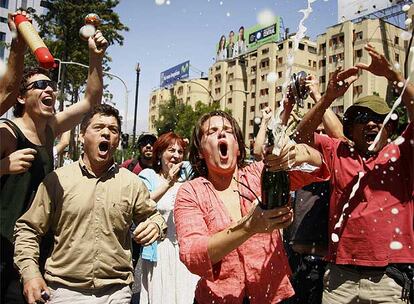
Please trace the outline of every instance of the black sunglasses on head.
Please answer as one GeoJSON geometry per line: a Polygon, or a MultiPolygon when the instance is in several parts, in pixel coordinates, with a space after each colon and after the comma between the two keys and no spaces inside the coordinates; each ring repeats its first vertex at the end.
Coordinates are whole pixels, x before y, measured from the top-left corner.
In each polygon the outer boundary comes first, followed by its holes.
{"type": "Polygon", "coordinates": [[[386,116],[387,115],[382,115],[374,113],[364,112],[362,112],[355,116],[354,121],[354,123],[365,124],[371,121],[378,124],[383,122],[386,116]]]}
{"type": "Polygon", "coordinates": [[[38,89],[45,90],[48,86],[52,88],[53,91],[57,91],[57,83],[51,80],[37,80],[28,84],[25,88],[26,90],[31,89],[38,89]]]}

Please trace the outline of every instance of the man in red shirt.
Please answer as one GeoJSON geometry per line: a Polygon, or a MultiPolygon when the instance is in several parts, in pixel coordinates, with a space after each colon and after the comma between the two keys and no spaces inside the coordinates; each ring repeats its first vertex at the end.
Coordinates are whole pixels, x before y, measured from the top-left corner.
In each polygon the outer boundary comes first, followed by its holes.
{"type": "Polygon", "coordinates": [[[136,160],[135,158],[124,161],[121,165],[122,167],[126,168],[134,173],[138,175],[143,169],[152,167],[153,146],[157,138],[154,134],[150,133],[142,133],[139,137],[137,143],[139,156],[136,160]]]}
{"type": "MultiPolygon", "coordinates": [[[[323,303],[406,303],[402,298],[407,298],[406,293],[400,285],[405,284],[388,276],[390,268],[405,269],[414,264],[414,234],[413,229],[414,207],[413,201],[414,167],[414,84],[406,82],[398,72],[394,71],[390,63],[371,46],[367,45],[365,49],[371,57],[370,65],[359,63],[354,67],[342,72],[338,69],[331,77],[325,94],[317,104],[307,113],[299,125],[297,138],[299,142],[311,143],[322,152],[325,160],[331,172],[331,194],[329,210],[329,250],[327,258],[329,263],[324,279],[323,303]],[[329,138],[314,133],[325,111],[335,99],[343,95],[356,78],[359,69],[368,71],[375,75],[386,77],[396,89],[402,90],[403,86],[407,85],[402,97],[411,121],[404,132],[394,142],[388,139],[393,127],[393,122],[383,125],[384,120],[390,109],[383,99],[377,96],[367,96],[356,101],[344,114],[344,133],[349,140],[329,138]],[[378,136],[379,142],[373,142],[378,136]]],[[[406,288],[410,289],[410,282],[406,281],[406,288]]]]}
{"type": "MultiPolygon", "coordinates": [[[[238,304],[247,303],[256,304],[278,303],[294,293],[289,281],[290,270],[278,229],[288,226],[292,220],[292,212],[290,205],[270,210],[263,210],[253,203],[256,194],[260,195],[263,162],[256,162],[246,166],[244,162],[246,152],[241,130],[234,118],[222,111],[216,111],[203,115],[194,129],[190,149],[190,160],[199,177],[183,184],[178,192],[175,204],[174,215],[181,259],[190,271],[200,276],[195,293],[195,303],[201,304],[214,303],[238,304]]],[[[312,173],[327,179],[320,154],[314,149],[303,144],[298,145],[284,147],[280,156],[265,160],[268,166],[284,170],[288,169],[288,163],[294,166],[306,163],[322,168],[312,173]]],[[[289,171],[292,189],[296,189],[319,179],[308,173],[297,171],[289,171]]]]}

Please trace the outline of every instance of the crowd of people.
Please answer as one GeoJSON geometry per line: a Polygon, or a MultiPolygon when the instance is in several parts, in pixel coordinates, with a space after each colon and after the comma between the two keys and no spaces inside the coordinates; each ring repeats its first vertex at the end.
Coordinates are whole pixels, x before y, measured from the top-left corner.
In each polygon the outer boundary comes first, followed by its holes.
{"type": "MultiPolygon", "coordinates": [[[[218,110],[200,116],[189,141],[172,132],[158,135],[144,133],[137,140],[138,156],[119,165],[113,159],[121,137],[121,121],[117,108],[101,103],[103,90],[102,61],[108,42],[99,30],[88,41],[89,69],[84,99],[60,112],[54,112],[57,86],[45,69],[24,67],[25,42],[19,34],[12,40],[6,75],[0,80],[0,115],[13,106],[15,119],[2,121],[0,125],[1,146],[0,151],[1,303],[76,303],[207,304],[324,303],[413,303],[414,227],[414,85],[402,77],[384,57],[369,44],[365,48],[371,59],[370,65],[361,63],[344,71],[339,69],[331,76],[325,93],[321,96],[314,76],[308,76],[307,87],[316,104],[301,120],[291,138],[284,141],[279,155],[273,155],[265,144],[265,133],[273,114],[270,108],[264,108],[262,122],[253,151],[256,161],[246,162],[247,150],[240,126],[229,113],[218,110]],[[343,124],[329,108],[336,99],[344,95],[359,74],[367,72],[387,79],[401,97],[409,117],[406,129],[397,135],[395,120],[386,119],[391,110],[383,98],[373,95],[358,99],[345,111],[343,124]],[[292,199],[289,205],[266,210],[260,207],[263,168],[272,171],[288,171],[292,199]],[[54,139],[79,124],[83,151],[79,159],[54,170],[54,139]],[[130,289],[138,271],[140,279],[139,297],[130,289]]],[[[280,121],[286,125],[293,107],[293,100],[288,95],[280,121]]],[[[9,28],[15,28],[13,16],[9,16],[9,28]]]]}

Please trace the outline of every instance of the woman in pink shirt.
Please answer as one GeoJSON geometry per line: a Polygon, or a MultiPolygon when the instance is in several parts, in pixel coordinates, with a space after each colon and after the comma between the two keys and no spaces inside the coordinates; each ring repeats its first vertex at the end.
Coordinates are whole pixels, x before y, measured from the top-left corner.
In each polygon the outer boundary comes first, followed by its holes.
{"type": "MultiPolygon", "coordinates": [[[[278,229],[286,227],[291,223],[293,214],[290,206],[267,210],[263,210],[254,203],[255,195],[260,193],[260,178],[264,162],[254,163],[245,167],[244,162],[246,152],[241,130],[234,118],[222,111],[216,111],[202,116],[194,130],[190,150],[190,160],[200,177],[182,185],[178,192],[174,212],[176,227],[180,250],[180,258],[190,271],[200,276],[195,295],[195,302],[200,304],[221,303],[233,304],[240,303],[277,303],[295,294],[288,279],[290,271],[278,229]]],[[[287,169],[287,163],[298,165],[307,162],[318,167],[322,165],[322,158],[317,151],[303,144],[284,148],[280,157],[267,160],[267,165],[274,168],[287,169]]],[[[321,180],[310,174],[291,170],[290,175],[292,190],[315,181],[321,180]]],[[[315,172],[324,179],[325,166],[315,172]]]]}

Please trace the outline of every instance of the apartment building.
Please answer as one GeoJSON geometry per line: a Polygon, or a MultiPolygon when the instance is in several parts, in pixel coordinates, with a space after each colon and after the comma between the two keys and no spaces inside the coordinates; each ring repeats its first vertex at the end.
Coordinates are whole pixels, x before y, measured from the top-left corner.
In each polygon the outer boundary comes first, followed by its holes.
{"type": "MultiPolygon", "coordinates": [[[[246,144],[254,137],[258,127],[255,123],[255,118],[262,116],[260,110],[267,106],[275,110],[279,107],[282,99],[282,86],[286,79],[287,60],[293,49],[294,44],[292,34],[288,39],[275,43],[269,43],[261,46],[256,50],[250,52],[243,56],[223,61],[216,62],[209,70],[209,88],[215,102],[219,102],[221,109],[229,109],[242,128],[246,144]]],[[[299,47],[297,51],[293,53],[295,59],[292,68],[293,73],[303,71],[309,74],[315,74],[317,69],[317,52],[316,43],[306,38],[299,43],[299,47]]],[[[310,97],[304,103],[304,108],[297,107],[297,111],[303,115],[312,105],[310,97]]]]}
{"type": "MultiPolygon", "coordinates": [[[[370,55],[364,50],[364,46],[368,43],[372,44],[381,54],[382,52],[397,70],[403,71],[405,57],[408,41],[404,41],[401,37],[403,29],[379,19],[366,19],[356,23],[349,21],[329,27],[326,32],[317,37],[318,53],[318,65],[317,74],[319,78],[320,87],[320,91],[324,93],[331,74],[339,67],[345,69],[349,68],[360,62],[365,63],[370,63],[370,55]]],[[[385,78],[375,76],[368,72],[361,72],[358,79],[350,88],[343,97],[339,98],[332,104],[332,108],[335,113],[342,115],[347,108],[352,105],[354,100],[367,95],[377,94],[384,98],[390,97],[391,91],[385,78]]]]}
{"type": "Polygon", "coordinates": [[[8,56],[9,50],[5,47],[5,43],[8,44],[11,42],[12,38],[7,24],[8,14],[16,11],[17,9],[22,8],[26,9],[30,7],[36,10],[36,14],[42,14],[48,5],[48,1],[32,0],[0,0],[0,59],[5,60],[8,56]]]}
{"type": "Polygon", "coordinates": [[[154,123],[159,117],[159,106],[164,103],[170,100],[173,95],[177,96],[177,101],[191,106],[194,108],[196,103],[200,101],[204,103],[208,103],[211,102],[211,97],[210,92],[207,87],[208,83],[207,79],[192,79],[190,80],[184,80],[178,81],[170,88],[161,88],[153,90],[150,96],[149,113],[149,131],[155,133],[156,131],[154,123]]]}

